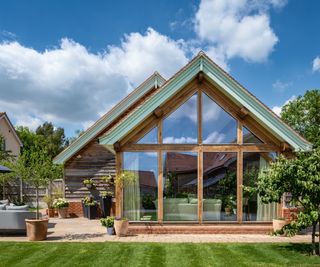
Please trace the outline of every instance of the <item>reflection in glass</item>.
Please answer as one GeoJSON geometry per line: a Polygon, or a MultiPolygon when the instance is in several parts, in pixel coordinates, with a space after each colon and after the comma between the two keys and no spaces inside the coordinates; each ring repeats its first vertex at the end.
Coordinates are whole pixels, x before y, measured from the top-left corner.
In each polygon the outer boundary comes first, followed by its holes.
{"type": "Polygon", "coordinates": [[[264,169],[268,167],[269,162],[274,160],[276,155],[275,153],[268,153],[248,152],[244,152],[243,155],[243,185],[245,186],[243,192],[243,221],[270,221],[277,216],[277,203],[263,204],[260,199],[259,195],[251,192],[245,188],[246,186],[250,187],[254,187],[256,183],[259,173],[264,169]]]}
{"type": "Polygon", "coordinates": [[[137,143],[140,144],[157,144],[158,142],[158,127],[156,127],[152,129],[140,139],[137,143]]]}
{"type": "Polygon", "coordinates": [[[157,152],[125,152],[123,155],[123,170],[128,175],[132,177],[124,184],[123,193],[123,206],[124,216],[133,221],[152,221],[157,220],[157,190],[158,192],[157,179],[158,170],[157,161],[157,152]]]}
{"type": "Polygon", "coordinates": [[[237,221],[237,180],[236,176],[237,160],[237,153],[215,152],[205,152],[203,155],[203,221],[237,221]]]}
{"type": "Polygon", "coordinates": [[[197,94],[195,94],[187,101],[183,104],[166,118],[164,119],[163,124],[163,143],[168,144],[181,144],[185,143],[196,144],[198,141],[197,118],[197,94]]]}
{"type": "Polygon", "coordinates": [[[256,144],[263,143],[260,139],[245,127],[243,127],[243,143],[246,144],[256,144]]]}
{"type": "Polygon", "coordinates": [[[185,152],[165,152],[163,155],[163,179],[164,183],[163,190],[163,215],[165,221],[198,221],[198,209],[197,186],[198,182],[197,167],[197,153],[185,152]]]}
{"type": "Polygon", "coordinates": [[[208,144],[237,143],[237,124],[236,120],[216,103],[208,96],[203,92],[202,118],[203,124],[203,144],[208,144]]]}

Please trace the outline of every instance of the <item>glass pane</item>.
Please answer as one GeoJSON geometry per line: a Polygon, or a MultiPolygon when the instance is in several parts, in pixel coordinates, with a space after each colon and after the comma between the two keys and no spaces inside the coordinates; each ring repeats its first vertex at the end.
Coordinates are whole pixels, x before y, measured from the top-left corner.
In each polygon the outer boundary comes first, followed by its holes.
{"type": "Polygon", "coordinates": [[[197,186],[198,182],[197,169],[197,153],[185,152],[165,152],[163,155],[163,179],[164,183],[163,190],[163,213],[165,221],[198,221],[198,209],[197,186]]]}
{"type": "Polygon", "coordinates": [[[236,175],[237,165],[237,153],[213,152],[205,152],[203,155],[203,221],[237,221],[237,179],[236,175]]]}
{"type": "Polygon", "coordinates": [[[243,143],[246,144],[255,144],[264,143],[261,140],[245,127],[243,127],[243,143]]]}
{"type": "Polygon", "coordinates": [[[189,143],[194,144],[198,142],[197,116],[197,93],[186,102],[182,105],[175,111],[168,116],[168,117],[164,119],[163,124],[163,143],[168,144],[183,144],[189,143]]]}
{"type": "Polygon", "coordinates": [[[156,127],[152,129],[140,139],[137,143],[140,144],[157,144],[158,142],[157,137],[158,139],[158,127],[156,127]]]}
{"type": "Polygon", "coordinates": [[[224,110],[217,104],[208,96],[203,92],[202,116],[203,126],[203,143],[206,144],[237,143],[237,123],[235,119],[224,110]]]}
{"type": "Polygon", "coordinates": [[[130,176],[127,182],[124,183],[123,196],[123,202],[124,216],[133,221],[153,221],[157,220],[157,203],[158,179],[157,152],[125,152],[124,154],[123,170],[130,176]]]}
{"type": "MultiPolygon", "coordinates": [[[[244,187],[243,194],[243,221],[272,221],[273,218],[277,217],[277,203],[263,204],[260,199],[259,195],[248,192],[244,187]]],[[[260,171],[268,167],[269,162],[274,160],[276,156],[276,153],[268,153],[248,152],[244,152],[243,155],[243,186],[249,186],[254,187],[258,176],[260,171]]]]}

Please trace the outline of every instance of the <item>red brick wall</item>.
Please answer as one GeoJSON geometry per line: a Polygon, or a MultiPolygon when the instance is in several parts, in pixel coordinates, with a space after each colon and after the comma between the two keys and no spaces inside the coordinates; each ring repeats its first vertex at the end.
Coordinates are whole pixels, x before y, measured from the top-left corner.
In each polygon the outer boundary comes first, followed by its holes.
{"type": "MultiPolygon", "coordinates": [[[[82,204],[81,202],[69,202],[69,210],[68,208],[69,216],[72,217],[83,217],[83,213],[82,204]]],[[[115,203],[112,203],[111,215],[114,216],[115,216],[115,203]]],[[[98,213],[100,217],[102,214],[101,210],[100,209],[100,205],[99,208],[98,213]]]]}

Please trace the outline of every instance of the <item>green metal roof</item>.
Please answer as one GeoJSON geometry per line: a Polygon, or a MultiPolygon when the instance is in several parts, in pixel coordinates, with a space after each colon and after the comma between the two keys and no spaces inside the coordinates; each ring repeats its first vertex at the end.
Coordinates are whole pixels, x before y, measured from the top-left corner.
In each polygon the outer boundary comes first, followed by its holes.
{"type": "Polygon", "coordinates": [[[127,117],[109,131],[104,136],[99,139],[99,143],[111,148],[113,144],[120,140],[147,118],[155,109],[173,96],[195,77],[198,73],[202,71],[210,81],[218,86],[230,99],[248,109],[253,117],[266,129],[282,140],[291,145],[295,151],[307,151],[312,149],[312,145],[298,134],[286,124],[275,114],[251,94],[243,87],[217,65],[213,62],[201,51],[198,56],[193,59],[188,65],[181,70],[162,86],[161,90],[149,98],[140,108],[135,110],[127,117]]]}
{"type": "Polygon", "coordinates": [[[80,150],[94,138],[95,138],[109,125],[121,115],[130,107],[134,104],[142,97],[148,93],[151,89],[161,87],[165,83],[165,79],[158,73],[156,72],[152,75],[144,82],[125,98],[121,101],[113,108],[107,113],[103,116],[93,125],[88,129],[76,140],[72,143],[64,150],[58,155],[53,159],[54,163],[59,164],[63,164],[80,150]]]}

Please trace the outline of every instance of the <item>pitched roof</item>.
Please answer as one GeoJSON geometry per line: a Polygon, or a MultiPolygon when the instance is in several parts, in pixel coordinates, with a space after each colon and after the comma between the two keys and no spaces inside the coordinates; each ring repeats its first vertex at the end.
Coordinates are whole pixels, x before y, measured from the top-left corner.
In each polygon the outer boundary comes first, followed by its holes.
{"type": "Polygon", "coordinates": [[[0,112],[0,121],[3,117],[7,122],[8,124],[11,129],[11,131],[18,142],[21,148],[23,145],[20,139],[15,130],[15,129],[6,113],[7,112],[0,112]]]}
{"type": "Polygon", "coordinates": [[[157,72],[152,75],[126,97],[122,100],[90,127],[79,137],[64,150],[58,155],[54,159],[54,163],[61,164],[65,162],[69,159],[79,151],[86,145],[100,134],[109,126],[116,120],[122,116],[131,108],[142,98],[149,94],[152,89],[161,87],[165,83],[165,79],[157,72]]]}
{"type": "Polygon", "coordinates": [[[150,115],[155,109],[173,96],[187,84],[198,75],[199,72],[203,72],[206,78],[217,87],[235,103],[240,107],[244,107],[249,110],[251,116],[261,124],[265,129],[269,131],[282,141],[289,143],[295,151],[301,150],[306,151],[311,149],[312,145],[285,123],[273,112],[246,89],[201,51],[197,56],[165,83],[156,93],[152,95],[145,101],[141,107],[131,112],[130,116],[128,116],[109,130],[104,136],[99,139],[100,143],[110,147],[122,138],[136,127],[150,115]]]}

